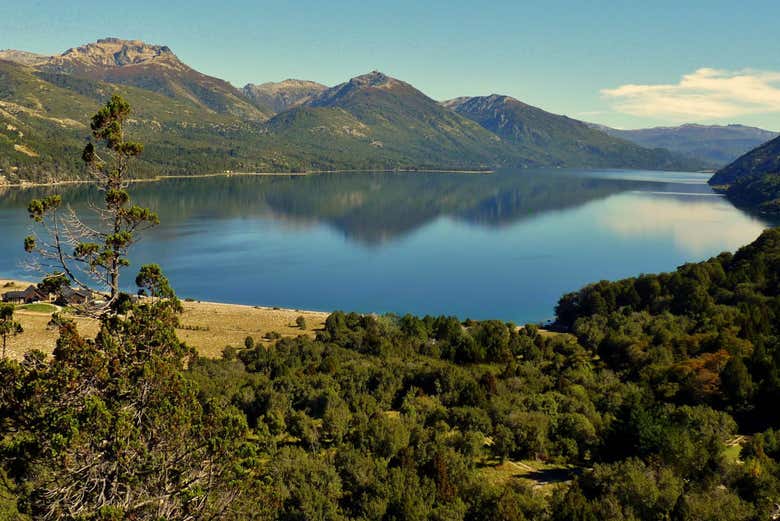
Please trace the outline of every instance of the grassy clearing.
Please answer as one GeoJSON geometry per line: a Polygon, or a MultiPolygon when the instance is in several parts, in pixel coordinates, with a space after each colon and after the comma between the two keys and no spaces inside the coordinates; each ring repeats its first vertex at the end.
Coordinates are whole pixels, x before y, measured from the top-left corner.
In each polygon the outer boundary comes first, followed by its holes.
{"type": "Polygon", "coordinates": [[[223,348],[227,345],[242,347],[246,337],[251,336],[256,343],[269,344],[263,337],[270,332],[276,332],[288,338],[304,334],[313,337],[317,330],[323,329],[328,313],[227,304],[203,302],[183,302],[184,312],[181,321],[183,328],[177,331],[180,338],[198,349],[201,355],[209,357],[220,357],[223,348]],[[296,324],[296,319],[303,315],[307,329],[300,329],[296,324]]]}
{"type": "Polygon", "coordinates": [[[732,445],[734,446],[729,446],[724,450],[723,455],[726,460],[732,463],[736,463],[739,461],[739,457],[742,449],[741,445],[732,445]]]}
{"type": "Polygon", "coordinates": [[[740,434],[735,436],[726,442],[726,447],[723,452],[723,456],[729,463],[741,463],[740,456],[741,451],[744,445],[749,442],[752,437],[751,435],[744,435],[740,434]]]}
{"type": "Polygon", "coordinates": [[[513,480],[518,480],[543,493],[549,493],[557,485],[570,481],[578,469],[570,466],[551,464],[536,460],[505,460],[502,464],[497,460],[485,460],[479,471],[481,476],[487,481],[497,486],[502,486],[513,480]]]}
{"type": "Polygon", "coordinates": [[[27,304],[18,306],[17,305],[16,310],[23,310],[31,312],[40,313],[46,313],[50,314],[55,312],[60,309],[56,306],[51,304],[41,303],[35,303],[31,304],[27,304]]]}
{"type": "MultiPolygon", "coordinates": [[[[276,332],[285,338],[305,334],[313,337],[323,326],[329,313],[203,302],[183,302],[184,312],[181,318],[182,328],[177,330],[179,338],[196,348],[201,355],[215,358],[220,356],[224,347],[228,345],[243,347],[246,336],[251,336],[257,344],[270,344],[263,337],[270,332],[276,332]],[[302,329],[296,325],[296,318],[304,316],[306,329],[302,329]]],[[[48,304],[31,304],[17,307],[15,315],[24,328],[24,333],[10,340],[8,351],[10,358],[21,359],[26,351],[37,349],[49,354],[53,351],[58,333],[56,329],[48,326],[52,314],[57,308],[48,304]]],[[[94,319],[73,316],[82,335],[88,338],[94,337],[98,330],[98,323],[94,319]]],[[[0,280],[0,292],[26,288],[29,283],[0,280]]]]}

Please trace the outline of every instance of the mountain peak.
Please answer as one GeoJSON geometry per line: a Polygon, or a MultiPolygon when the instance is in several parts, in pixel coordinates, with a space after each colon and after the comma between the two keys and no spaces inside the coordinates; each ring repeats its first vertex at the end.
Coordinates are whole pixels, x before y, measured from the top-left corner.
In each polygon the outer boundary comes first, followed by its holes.
{"type": "Polygon", "coordinates": [[[363,87],[374,87],[383,85],[392,82],[396,82],[398,81],[377,70],[374,70],[368,73],[354,77],[348,82],[352,84],[363,87]]]}
{"type": "Polygon", "coordinates": [[[50,65],[57,67],[76,68],[113,68],[152,63],[169,66],[181,66],[181,63],[169,47],[165,46],[148,44],[140,40],[130,40],[108,37],[77,47],[68,49],[60,55],[53,57],[50,61],[50,65]]]}
{"type": "Polygon", "coordinates": [[[442,105],[452,110],[459,111],[482,111],[500,108],[506,105],[515,105],[525,107],[531,107],[510,96],[495,93],[487,96],[476,96],[472,97],[466,96],[452,99],[441,102],[442,105]]]}
{"type": "Polygon", "coordinates": [[[354,77],[346,82],[325,90],[317,96],[313,98],[308,103],[315,106],[327,106],[345,99],[349,98],[354,95],[366,91],[389,91],[404,90],[421,94],[410,85],[406,83],[391,77],[379,71],[375,70],[368,73],[354,77]]]}

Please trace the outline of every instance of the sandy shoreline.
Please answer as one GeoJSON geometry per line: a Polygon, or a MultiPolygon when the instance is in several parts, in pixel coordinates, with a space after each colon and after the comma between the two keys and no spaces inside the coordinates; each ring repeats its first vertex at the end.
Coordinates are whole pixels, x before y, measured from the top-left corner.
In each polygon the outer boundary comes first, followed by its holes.
{"type": "MultiPolygon", "coordinates": [[[[256,343],[269,344],[265,336],[273,331],[285,337],[292,337],[304,334],[313,337],[322,328],[329,313],[325,312],[249,305],[183,300],[184,311],[181,317],[181,327],[176,330],[179,338],[195,348],[204,357],[219,357],[226,346],[242,347],[247,337],[252,337],[256,343]],[[296,322],[299,316],[305,319],[305,329],[298,328],[296,322]]],[[[25,330],[22,334],[9,340],[8,356],[20,360],[26,350],[37,349],[49,354],[53,351],[57,336],[57,331],[48,327],[50,313],[17,309],[15,316],[25,330]]],[[[84,317],[74,317],[81,334],[88,338],[94,337],[98,330],[97,320],[84,317]]],[[[31,282],[0,279],[0,294],[26,288],[31,282]]]]}
{"type": "MultiPolygon", "coordinates": [[[[148,178],[129,179],[128,182],[134,184],[156,182],[173,179],[192,179],[222,177],[302,177],[321,174],[344,173],[440,173],[463,174],[492,174],[494,170],[469,170],[435,169],[380,169],[376,170],[366,169],[356,170],[322,170],[299,172],[223,172],[187,175],[160,175],[148,178]]],[[[35,182],[0,183],[0,188],[15,188],[24,189],[29,188],[89,184],[95,181],[86,179],[84,180],[66,180],[43,183],[35,182]]]]}

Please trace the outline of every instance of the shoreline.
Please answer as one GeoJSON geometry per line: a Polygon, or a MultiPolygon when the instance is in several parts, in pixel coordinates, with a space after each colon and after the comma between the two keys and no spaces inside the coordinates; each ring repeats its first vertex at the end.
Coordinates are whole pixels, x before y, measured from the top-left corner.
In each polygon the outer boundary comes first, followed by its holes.
{"type": "MultiPolygon", "coordinates": [[[[277,338],[286,337],[290,338],[302,335],[312,338],[325,327],[325,321],[333,311],[324,311],[219,302],[181,298],[183,309],[176,332],[179,339],[197,350],[199,356],[210,358],[220,358],[225,347],[243,348],[247,337],[251,337],[256,345],[271,346],[277,338]],[[302,317],[305,325],[300,327],[297,320],[302,317]],[[278,337],[268,333],[278,333],[278,337]]],[[[49,355],[53,352],[58,334],[57,330],[49,325],[52,312],[17,307],[14,315],[24,328],[24,333],[9,339],[8,351],[11,358],[21,360],[26,352],[37,349],[49,355]]],[[[99,323],[95,318],[68,314],[75,321],[80,334],[86,338],[93,338],[98,333],[99,323]]],[[[0,278],[0,295],[8,291],[23,290],[35,282],[12,279],[0,278]]],[[[540,331],[546,335],[554,335],[558,333],[541,326],[540,331]]],[[[523,329],[524,325],[517,325],[518,329],[523,329]]]]}
{"type": "MultiPolygon", "coordinates": [[[[303,177],[324,174],[357,173],[375,174],[406,173],[441,174],[494,174],[496,169],[454,169],[432,168],[405,168],[401,169],[344,169],[322,170],[311,170],[300,172],[236,172],[230,171],[188,175],[184,174],[158,175],[147,178],[134,178],[126,181],[130,184],[151,183],[177,179],[198,179],[222,177],[303,177]]],[[[0,183],[0,190],[9,189],[22,189],[90,184],[94,182],[89,179],[72,179],[68,180],[45,182],[29,182],[25,181],[13,183],[0,183]]],[[[689,173],[712,175],[713,171],[693,171],[689,173]]],[[[626,168],[606,168],[606,170],[626,170],[626,168]]],[[[676,170],[656,170],[660,172],[676,172],[676,170]]]]}
{"type": "MultiPolygon", "coordinates": [[[[325,170],[315,170],[300,172],[220,172],[188,175],[184,174],[160,175],[147,178],[136,178],[127,180],[131,184],[159,182],[174,179],[196,179],[222,177],[303,177],[322,174],[355,173],[432,173],[455,174],[492,174],[496,170],[450,169],[418,169],[409,168],[405,169],[347,169],[325,170]]],[[[89,179],[77,179],[47,182],[32,182],[4,183],[0,184],[0,189],[11,188],[20,189],[88,184],[94,183],[89,179]]]]}

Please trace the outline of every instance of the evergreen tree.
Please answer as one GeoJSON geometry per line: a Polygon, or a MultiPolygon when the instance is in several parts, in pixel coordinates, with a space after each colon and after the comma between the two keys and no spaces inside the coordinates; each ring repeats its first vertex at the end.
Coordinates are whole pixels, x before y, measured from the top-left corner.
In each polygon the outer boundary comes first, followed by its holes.
{"type": "Polygon", "coordinates": [[[127,191],[131,163],[143,150],[142,144],[126,140],[124,125],[131,113],[130,105],[119,95],[114,95],[107,104],[92,117],[91,124],[93,142],[88,143],[83,151],[82,158],[97,187],[104,195],[102,206],[93,208],[99,225],[95,226],[86,223],[71,209],[63,210],[61,196],[54,195],[32,200],[28,206],[28,213],[33,220],[42,225],[42,233],[29,236],[24,241],[25,251],[36,254],[30,265],[40,271],[53,272],[64,275],[74,284],[88,291],[93,284],[105,290],[109,298],[100,312],[106,311],[120,296],[120,270],[128,265],[127,252],[136,241],[139,232],[159,224],[159,217],[149,209],[130,204],[130,197],[127,191]]]}

